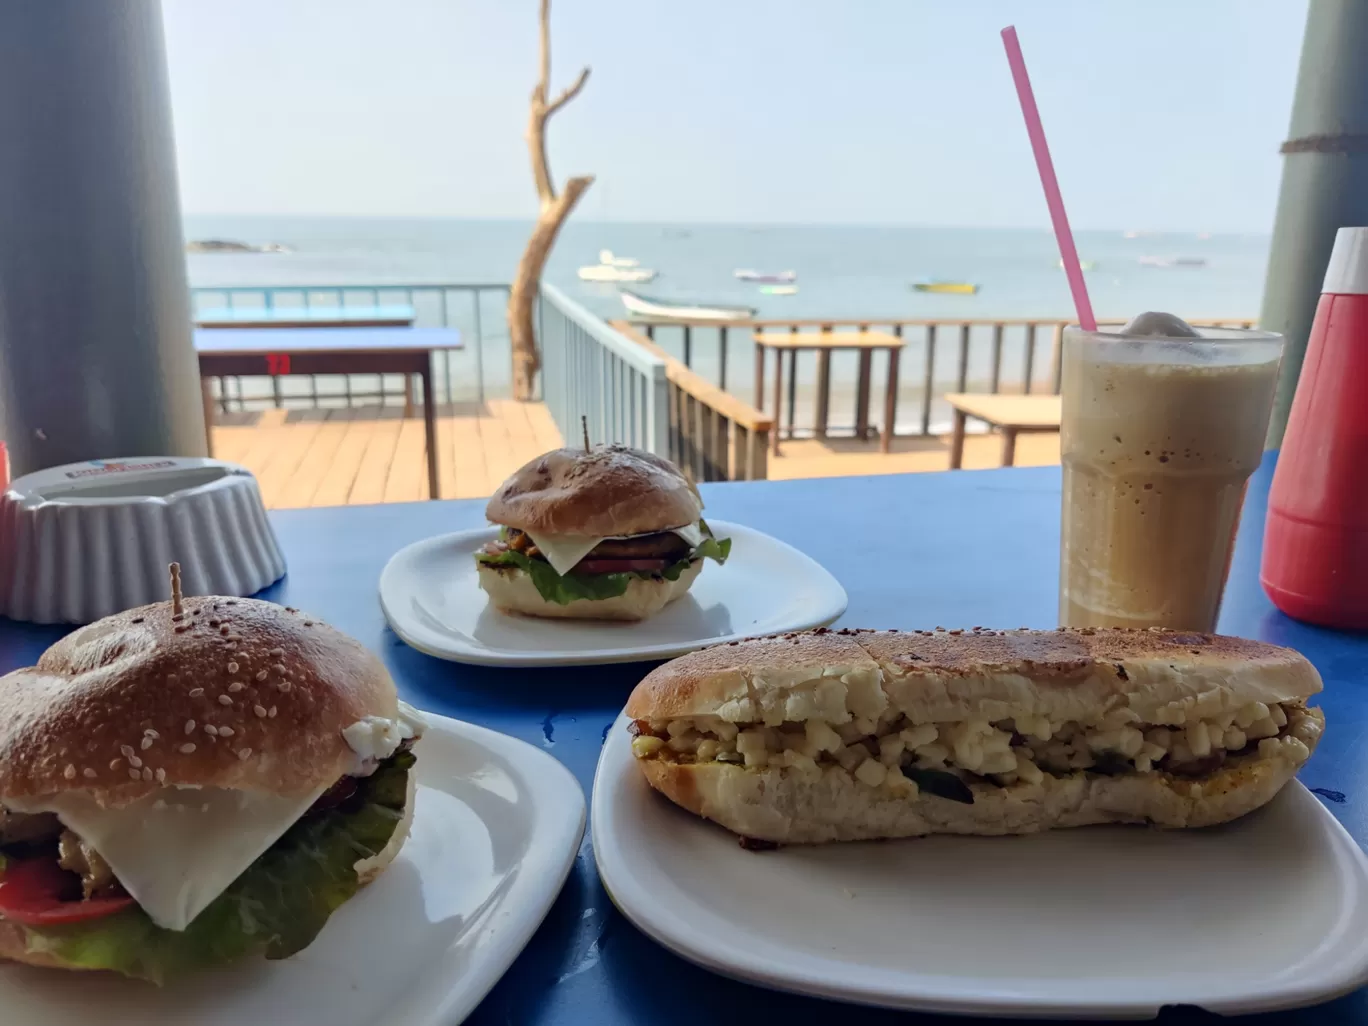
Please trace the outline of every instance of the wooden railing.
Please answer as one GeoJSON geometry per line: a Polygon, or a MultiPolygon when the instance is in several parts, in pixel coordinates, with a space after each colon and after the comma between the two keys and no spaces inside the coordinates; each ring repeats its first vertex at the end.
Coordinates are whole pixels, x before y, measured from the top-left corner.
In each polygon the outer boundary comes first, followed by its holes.
{"type": "MultiPolygon", "coordinates": [[[[689,369],[707,367],[702,376],[722,390],[744,387],[736,372],[747,373],[746,361],[732,367],[733,341],[749,345],[755,331],[888,331],[907,342],[896,390],[905,409],[909,400],[916,411],[912,431],[905,428],[898,434],[922,436],[948,430],[949,413],[941,398],[944,393],[968,391],[1057,394],[1060,386],[1062,333],[1070,320],[1054,318],[877,318],[873,319],[741,319],[726,322],[681,319],[661,320],[634,319],[627,323],[689,369]]],[[[769,409],[776,431],[793,438],[800,377],[796,353],[788,354],[786,409],[769,409]]],[[[1255,322],[1250,318],[1190,318],[1193,325],[1248,328],[1255,322]]],[[[814,407],[827,408],[830,395],[814,397],[814,407]]],[[[1125,320],[1109,318],[1099,323],[1109,327],[1120,326],[1125,320]]],[[[763,411],[765,397],[759,396],[756,406],[763,411]]]]}
{"type": "Polygon", "coordinates": [[[665,361],[668,384],[669,458],[686,470],[697,481],[766,479],[767,474],[767,456],[773,420],[767,415],[726,392],[685,365],[627,322],[615,321],[611,326],[650,353],[665,361]]]}

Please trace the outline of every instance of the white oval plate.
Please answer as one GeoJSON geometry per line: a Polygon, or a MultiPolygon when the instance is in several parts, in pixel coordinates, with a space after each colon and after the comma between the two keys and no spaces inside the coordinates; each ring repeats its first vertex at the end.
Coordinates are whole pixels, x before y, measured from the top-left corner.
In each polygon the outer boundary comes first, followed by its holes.
{"type": "Polygon", "coordinates": [[[755,529],[720,521],[709,521],[716,537],[733,539],[730,557],[724,566],[708,560],[689,592],[650,619],[636,623],[549,620],[503,614],[491,606],[479,586],[474,555],[498,534],[493,527],[440,536],[410,545],[395,555],[382,572],[379,587],[381,606],[394,632],[412,647],[437,658],[488,665],[574,665],[668,658],[708,645],[751,636],[828,625],[845,611],[848,596],[830,573],[800,551],[755,529]]]}
{"type": "Polygon", "coordinates": [[[0,1020],[7,1026],[86,1026],[91,1023],[136,1023],[140,1026],[239,1026],[244,1023],[334,1026],[451,1026],[471,1012],[526,945],[553,903],[576,857],[584,828],[585,800],[576,779],[554,758],[520,741],[482,728],[429,714],[430,729],[417,748],[418,788],[412,834],[389,870],[335,913],[313,944],[288,960],[250,962],[189,977],[162,989],[108,974],[72,973],[7,964],[0,968],[0,1020]]]}
{"type": "Polygon", "coordinates": [[[1368,980],[1368,860],[1331,814],[1297,781],[1267,807],[1224,827],[1184,832],[1098,826],[1023,837],[954,837],[745,851],[731,833],[681,810],[649,788],[632,758],[625,719],[619,719],[602,751],[592,797],[592,842],[602,882],[614,903],[638,928],[677,954],[718,973],[765,986],[823,997],[923,1011],[1030,1017],[1153,1017],[1163,1005],[1190,1004],[1229,1016],[1303,1006],[1350,992],[1368,980]]]}

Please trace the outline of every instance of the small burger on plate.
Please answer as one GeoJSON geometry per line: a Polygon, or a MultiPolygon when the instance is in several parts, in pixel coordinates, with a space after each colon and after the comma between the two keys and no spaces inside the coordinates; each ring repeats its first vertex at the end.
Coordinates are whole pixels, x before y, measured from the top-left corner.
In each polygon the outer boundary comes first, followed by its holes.
{"type": "Polygon", "coordinates": [[[95,622],[57,642],[32,666],[0,678],[0,958],[70,970],[107,970],[155,982],[250,956],[284,958],[310,945],[334,911],[389,865],[406,837],[413,806],[413,743],[423,728],[418,715],[398,702],[394,685],[380,662],[353,639],[295,610],[251,599],[203,597],[145,606],[95,622]]]}
{"type": "Polygon", "coordinates": [[[528,463],[511,476],[489,501],[485,515],[501,528],[500,537],[476,556],[480,583],[498,609],[530,616],[634,621],[647,618],[687,592],[708,558],[724,563],[730,548],[730,539],[716,539],[700,516],[703,504],[695,488],[674,465],[654,455],[618,444],[555,450],[528,463]]]}

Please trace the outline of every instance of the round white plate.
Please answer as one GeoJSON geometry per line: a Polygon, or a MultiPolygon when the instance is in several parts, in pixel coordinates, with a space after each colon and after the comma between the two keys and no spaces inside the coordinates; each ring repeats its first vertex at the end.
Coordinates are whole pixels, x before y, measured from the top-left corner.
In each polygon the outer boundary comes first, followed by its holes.
{"type": "Polygon", "coordinates": [[[1222,828],[1168,832],[1134,827],[1097,827],[1004,838],[948,837],[747,851],[725,830],[685,812],[649,788],[633,761],[624,718],[611,730],[597,769],[592,804],[592,842],[602,882],[617,907],[642,931],[680,955],[716,972],[765,986],[836,999],[925,1011],[1032,1017],[1155,1017],[1163,1005],[1192,1004],[1223,1014],[1255,1013],[1310,1004],[1354,990],[1368,977],[1368,860],[1330,813],[1300,783],[1292,782],[1269,806],[1222,828]]]}
{"type": "Polygon", "coordinates": [[[549,620],[503,614],[491,606],[479,586],[474,555],[498,534],[496,527],[461,532],[420,541],[396,553],[382,572],[379,588],[382,609],[396,634],[413,647],[432,656],[462,662],[495,665],[569,665],[668,658],[708,645],[751,636],[828,625],[845,611],[848,596],[830,572],[793,547],[753,529],[720,521],[709,521],[717,538],[732,538],[731,558],[722,566],[708,559],[690,591],[650,619],[637,623],[549,620]]]}
{"type": "Polygon", "coordinates": [[[522,742],[469,724],[429,715],[430,729],[417,748],[418,791],[411,837],[386,873],[337,911],[311,946],[287,960],[251,962],[192,976],[163,988],[106,974],[75,974],[8,964],[0,968],[0,1020],[7,1026],[86,1026],[91,1023],[136,1023],[140,1026],[239,1026],[244,1023],[334,1026],[450,1026],[470,1013],[522,950],[548,911],[573,864],[584,829],[585,804],[578,782],[556,759],[522,742]]]}

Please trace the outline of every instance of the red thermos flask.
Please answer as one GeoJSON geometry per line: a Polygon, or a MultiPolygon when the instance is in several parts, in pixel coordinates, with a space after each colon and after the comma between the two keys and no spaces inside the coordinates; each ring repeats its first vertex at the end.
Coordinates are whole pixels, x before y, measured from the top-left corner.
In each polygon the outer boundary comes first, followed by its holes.
{"type": "Polygon", "coordinates": [[[1348,629],[1368,629],[1368,227],[1343,227],[1337,233],[1270,492],[1261,573],[1263,587],[1276,606],[1290,617],[1324,626],[1348,629]]]}

